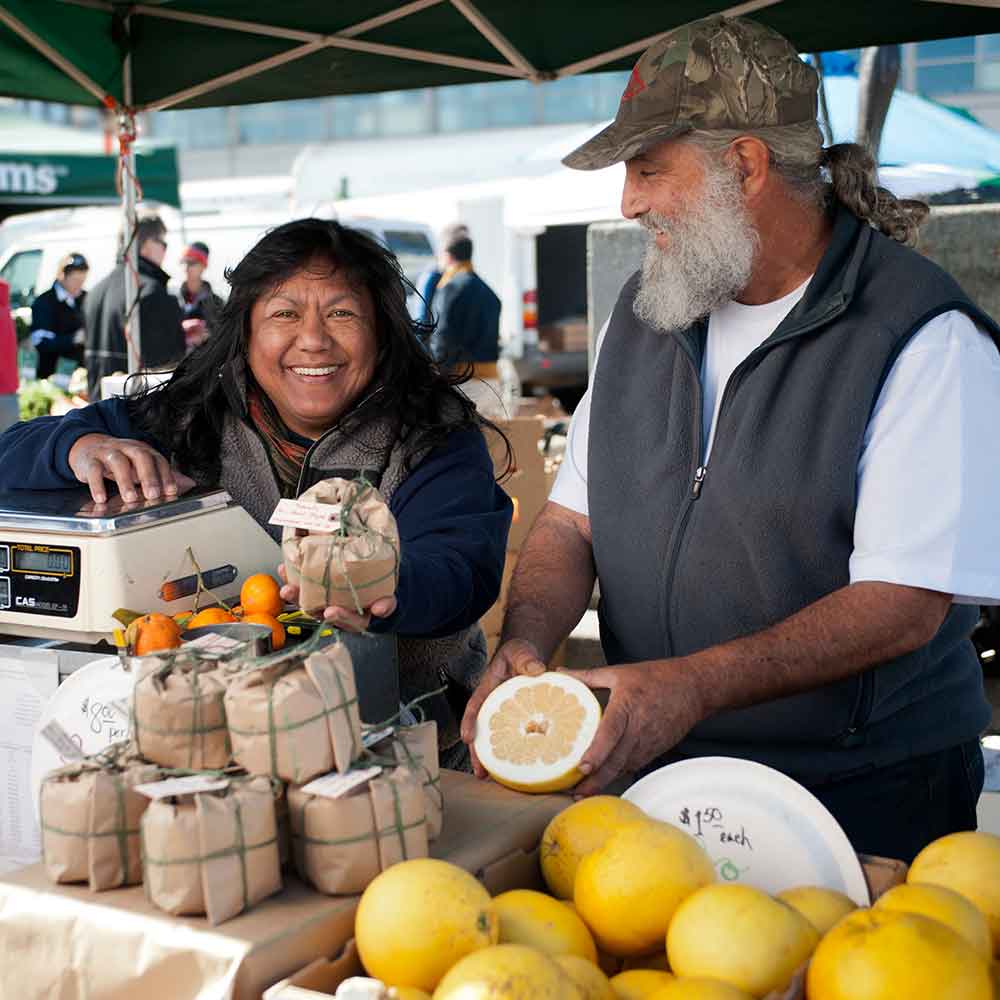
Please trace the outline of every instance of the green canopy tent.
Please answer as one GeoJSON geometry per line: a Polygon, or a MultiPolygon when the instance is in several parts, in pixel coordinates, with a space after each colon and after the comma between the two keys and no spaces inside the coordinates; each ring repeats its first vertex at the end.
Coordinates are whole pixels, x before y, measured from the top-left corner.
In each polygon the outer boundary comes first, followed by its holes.
{"type": "MultiPolygon", "coordinates": [[[[751,14],[787,35],[803,52],[1000,32],[1000,0],[839,0],[835,8],[826,0],[752,0],[732,6],[713,0],[537,0],[413,0],[403,4],[380,0],[281,0],[153,0],[144,4],[105,0],[0,0],[0,94],[59,102],[102,105],[118,111],[120,136],[124,141],[123,176],[127,216],[134,220],[134,165],[129,151],[136,111],[225,105],[508,79],[549,80],[591,71],[628,68],[653,38],[675,26],[711,13],[751,14]]],[[[126,273],[127,301],[134,304],[135,241],[126,273]]],[[[137,360],[138,335],[130,338],[130,368],[137,360]]]]}
{"type": "MultiPolygon", "coordinates": [[[[116,186],[117,157],[104,155],[23,153],[19,151],[6,152],[0,143],[0,218],[17,211],[85,204],[118,204],[122,197],[116,186]]],[[[145,199],[180,207],[176,153],[171,147],[137,153],[138,172],[142,179],[142,191],[145,199]]]]}

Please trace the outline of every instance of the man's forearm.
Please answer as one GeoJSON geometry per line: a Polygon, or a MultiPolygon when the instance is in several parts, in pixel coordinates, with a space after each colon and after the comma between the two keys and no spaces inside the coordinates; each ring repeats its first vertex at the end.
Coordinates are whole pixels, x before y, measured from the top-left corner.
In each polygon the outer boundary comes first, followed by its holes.
{"type": "Polygon", "coordinates": [[[555,503],[547,503],[535,523],[520,554],[511,585],[501,640],[522,639],[534,644],[542,660],[548,661],[560,643],[579,622],[589,603],[595,580],[594,561],[586,519],[555,503]]]}
{"type": "Polygon", "coordinates": [[[738,708],[786,696],[834,682],[917,649],[933,637],[950,608],[951,596],[928,590],[878,582],[862,582],[839,589],[766,630],[670,662],[678,671],[689,672],[699,693],[704,717],[726,709],[738,708]]]}

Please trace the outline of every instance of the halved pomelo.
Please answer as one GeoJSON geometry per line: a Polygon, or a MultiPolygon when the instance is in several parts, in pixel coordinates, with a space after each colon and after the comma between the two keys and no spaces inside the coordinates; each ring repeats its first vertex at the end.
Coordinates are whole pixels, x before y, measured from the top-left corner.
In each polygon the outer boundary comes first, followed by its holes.
{"type": "Polygon", "coordinates": [[[600,720],[601,708],[594,694],[585,684],[567,674],[549,672],[536,676],[519,676],[505,681],[487,697],[478,715],[474,747],[481,764],[497,782],[518,791],[540,793],[564,790],[578,783],[583,777],[576,767],[593,740],[600,720]]]}

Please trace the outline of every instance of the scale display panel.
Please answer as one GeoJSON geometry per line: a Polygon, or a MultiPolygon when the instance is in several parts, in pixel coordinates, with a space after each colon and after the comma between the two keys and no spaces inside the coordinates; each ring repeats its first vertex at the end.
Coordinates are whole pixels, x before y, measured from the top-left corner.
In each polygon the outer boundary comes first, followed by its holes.
{"type": "Polygon", "coordinates": [[[75,617],[79,606],[80,586],[80,548],[75,546],[20,543],[0,539],[0,553],[8,553],[8,573],[0,578],[0,609],[9,609],[20,613],[68,618],[75,617]]]}

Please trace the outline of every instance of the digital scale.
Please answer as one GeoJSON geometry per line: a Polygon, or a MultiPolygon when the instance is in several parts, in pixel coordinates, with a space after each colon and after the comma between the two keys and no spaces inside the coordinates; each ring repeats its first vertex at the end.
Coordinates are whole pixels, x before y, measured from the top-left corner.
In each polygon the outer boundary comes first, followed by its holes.
{"type": "Polygon", "coordinates": [[[101,505],[95,504],[86,488],[54,491],[12,491],[0,493],[0,633],[11,636],[86,644],[110,640],[117,623],[111,613],[120,608],[171,615],[191,608],[197,588],[196,562],[206,586],[222,596],[237,594],[244,579],[260,571],[274,576],[281,559],[280,546],[223,490],[197,490],[173,499],[125,503],[117,494],[101,505]]]}

